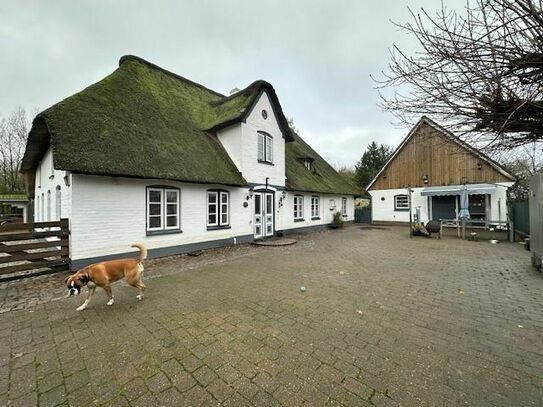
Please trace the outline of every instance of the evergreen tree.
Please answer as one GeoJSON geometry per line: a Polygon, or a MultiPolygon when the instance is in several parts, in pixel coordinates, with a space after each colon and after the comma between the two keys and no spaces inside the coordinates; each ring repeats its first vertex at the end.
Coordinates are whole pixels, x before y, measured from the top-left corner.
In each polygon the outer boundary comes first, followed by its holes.
{"type": "Polygon", "coordinates": [[[373,179],[389,159],[393,151],[392,148],[384,144],[379,145],[374,141],[369,144],[366,150],[359,161],[355,166],[355,181],[357,186],[364,190],[372,179],[373,179]]]}

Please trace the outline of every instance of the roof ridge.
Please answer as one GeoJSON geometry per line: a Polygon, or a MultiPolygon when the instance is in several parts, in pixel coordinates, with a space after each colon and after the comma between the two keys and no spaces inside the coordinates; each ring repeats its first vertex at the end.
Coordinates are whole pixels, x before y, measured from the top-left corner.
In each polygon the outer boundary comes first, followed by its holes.
{"type": "Polygon", "coordinates": [[[122,56],[119,60],[119,67],[124,63],[130,60],[136,61],[145,64],[151,68],[156,69],[176,79],[181,80],[189,84],[197,87],[206,91],[213,93],[213,94],[222,98],[226,98],[226,96],[205,86],[193,81],[153,63],[140,57],[135,55],[128,54],[122,56]]]}

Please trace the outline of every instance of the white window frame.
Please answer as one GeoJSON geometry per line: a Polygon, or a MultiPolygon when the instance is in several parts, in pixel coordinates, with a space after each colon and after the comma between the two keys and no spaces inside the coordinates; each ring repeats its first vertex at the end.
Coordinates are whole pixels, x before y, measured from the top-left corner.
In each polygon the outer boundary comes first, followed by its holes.
{"type": "Polygon", "coordinates": [[[405,211],[409,210],[409,196],[406,194],[400,194],[394,196],[394,210],[397,211],[405,211]],[[398,198],[401,198],[402,201],[399,205],[398,198]]]}
{"type": "Polygon", "coordinates": [[[61,188],[59,184],[55,189],[55,212],[56,220],[60,220],[61,218],[62,207],[61,206],[61,188]]]}
{"type": "Polygon", "coordinates": [[[208,190],[206,196],[206,223],[208,228],[223,227],[228,227],[230,218],[229,215],[229,205],[230,207],[229,193],[228,191],[218,190],[208,190]],[[209,208],[211,204],[215,209],[215,222],[211,223],[209,218],[210,214],[209,208]],[[215,196],[215,202],[210,204],[210,196],[215,196]],[[226,216],[226,220],[223,220],[223,215],[226,216]],[[222,202],[225,198],[226,202],[222,202]]]}
{"type": "Polygon", "coordinates": [[[149,232],[180,230],[180,190],[176,188],[147,187],[146,196],[146,230],[149,232]],[[160,192],[160,202],[154,202],[151,204],[160,204],[160,215],[150,215],[150,196],[151,192],[160,192]],[[150,227],[150,217],[160,217],[161,224],[160,227],[150,227]],[[174,214],[167,215],[167,206],[176,204],[176,210],[174,214]],[[167,226],[167,218],[172,216],[175,215],[176,224],[172,226],[167,226]],[[172,192],[176,194],[176,198],[175,202],[167,202],[167,195],[172,192]]]}
{"type": "Polygon", "coordinates": [[[347,199],[346,197],[342,197],[342,206],[341,210],[343,218],[348,216],[347,211],[347,199]]]}
{"type": "Polygon", "coordinates": [[[294,198],[293,204],[294,220],[303,220],[304,206],[304,196],[300,195],[295,195],[294,198]]]}
{"type": "Polygon", "coordinates": [[[312,160],[307,158],[304,160],[304,164],[307,170],[312,171],[312,160]]]}
{"type": "Polygon", "coordinates": [[[258,132],[257,151],[257,157],[258,161],[273,164],[273,137],[265,132],[258,132]]]}
{"type": "Polygon", "coordinates": [[[311,218],[314,219],[320,218],[320,197],[318,196],[312,196],[311,199],[311,218]]]}
{"type": "Polygon", "coordinates": [[[51,192],[49,189],[47,192],[47,221],[51,221],[52,219],[51,215],[52,217],[51,198],[51,192]]]}

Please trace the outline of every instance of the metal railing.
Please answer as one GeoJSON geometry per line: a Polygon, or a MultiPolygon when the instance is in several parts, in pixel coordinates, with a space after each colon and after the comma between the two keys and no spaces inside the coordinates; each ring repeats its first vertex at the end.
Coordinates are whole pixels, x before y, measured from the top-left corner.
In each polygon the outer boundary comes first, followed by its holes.
{"type": "Polygon", "coordinates": [[[457,232],[457,237],[462,237],[462,239],[466,239],[466,228],[471,229],[479,229],[491,231],[500,231],[507,232],[509,241],[514,241],[513,223],[509,221],[504,221],[500,220],[496,221],[488,220],[470,219],[466,220],[460,219],[440,219],[440,237],[444,227],[449,228],[456,228],[457,232]]]}

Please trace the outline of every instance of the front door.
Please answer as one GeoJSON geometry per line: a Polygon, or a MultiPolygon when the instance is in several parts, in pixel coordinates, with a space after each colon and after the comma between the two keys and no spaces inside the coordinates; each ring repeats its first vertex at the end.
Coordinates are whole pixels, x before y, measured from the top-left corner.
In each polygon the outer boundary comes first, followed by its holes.
{"type": "Polygon", "coordinates": [[[274,232],[274,204],[273,193],[256,192],[253,197],[254,203],[254,233],[255,239],[273,236],[274,232]]]}

